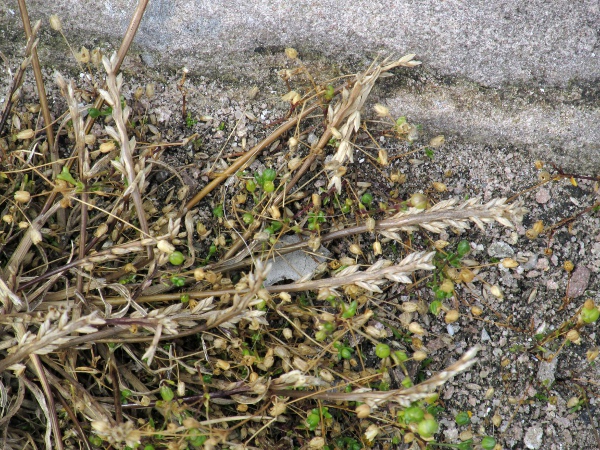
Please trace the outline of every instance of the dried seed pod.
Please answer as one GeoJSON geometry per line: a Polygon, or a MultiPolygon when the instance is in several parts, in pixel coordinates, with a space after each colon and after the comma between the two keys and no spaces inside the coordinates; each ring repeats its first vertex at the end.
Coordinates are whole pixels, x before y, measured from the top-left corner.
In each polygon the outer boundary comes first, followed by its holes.
{"type": "Polygon", "coordinates": [[[471,313],[475,316],[477,317],[482,315],[483,314],[483,310],[479,307],[477,306],[473,306],[471,309],[471,313]]]}
{"type": "Polygon", "coordinates": [[[381,329],[371,325],[370,325],[365,328],[365,332],[371,336],[377,339],[383,338],[387,337],[387,334],[384,329],[381,329]]]}
{"type": "Polygon", "coordinates": [[[445,137],[442,135],[438,135],[430,140],[429,145],[429,147],[434,148],[438,148],[442,146],[445,142],[445,137]]]}
{"type": "Polygon", "coordinates": [[[376,222],[374,218],[370,217],[366,219],[365,224],[366,227],[368,232],[372,232],[375,230],[376,222]]]}
{"type": "Polygon", "coordinates": [[[419,335],[421,335],[425,334],[425,330],[423,328],[419,323],[415,322],[411,322],[408,327],[408,330],[412,333],[419,335]]]}
{"type": "Polygon", "coordinates": [[[437,250],[441,250],[450,244],[448,243],[450,242],[443,240],[436,240],[433,245],[437,250]]]}
{"type": "Polygon", "coordinates": [[[569,273],[573,271],[574,267],[574,263],[572,261],[568,260],[564,262],[563,266],[565,271],[569,273]]]}
{"type": "Polygon", "coordinates": [[[106,142],[105,142],[100,145],[99,150],[102,153],[108,153],[112,151],[116,148],[115,142],[111,140],[106,142]]]}
{"type": "Polygon", "coordinates": [[[276,417],[286,412],[287,407],[286,403],[283,401],[276,401],[273,406],[274,407],[270,408],[269,412],[272,416],[276,417]]]}
{"type": "Polygon", "coordinates": [[[390,179],[392,182],[401,184],[406,182],[406,174],[402,173],[398,171],[394,171],[390,176],[390,179]]]}
{"type": "Polygon", "coordinates": [[[43,239],[42,235],[40,231],[32,227],[29,231],[30,235],[31,242],[35,245],[39,244],[43,239]]]}
{"type": "Polygon", "coordinates": [[[447,191],[448,190],[446,184],[445,184],[441,182],[433,182],[432,185],[434,189],[438,192],[442,193],[447,191]]]}
{"type": "Polygon", "coordinates": [[[381,255],[382,253],[382,247],[380,241],[375,241],[373,244],[373,251],[374,255],[381,255]]]}
{"type": "Polygon", "coordinates": [[[592,362],[592,361],[596,360],[596,359],[600,353],[600,348],[596,347],[594,347],[586,352],[586,358],[588,362],[592,362]]]}
{"type": "Polygon", "coordinates": [[[315,252],[318,250],[321,245],[321,240],[320,236],[312,235],[308,240],[307,244],[310,249],[315,252]]]}
{"type": "Polygon", "coordinates": [[[581,344],[581,340],[580,335],[578,331],[574,329],[571,329],[566,335],[566,339],[578,345],[581,344]]]}
{"type": "Polygon", "coordinates": [[[534,229],[528,229],[525,234],[527,238],[532,240],[537,238],[539,234],[540,233],[536,233],[534,229]]]}
{"type": "Polygon", "coordinates": [[[100,237],[106,234],[108,230],[108,225],[105,223],[101,223],[95,231],[94,234],[95,237],[100,237]]]}
{"type": "Polygon", "coordinates": [[[103,54],[100,48],[94,48],[91,53],[90,59],[93,65],[97,67],[101,64],[102,60],[103,54]]]}
{"type": "Polygon", "coordinates": [[[53,30],[57,31],[62,32],[62,26],[61,19],[56,15],[51,15],[49,18],[50,25],[53,30]]]}
{"type": "Polygon", "coordinates": [[[14,196],[14,200],[18,203],[28,203],[32,195],[27,191],[20,190],[15,192],[14,196]]]}
{"type": "Polygon", "coordinates": [[[540,234],[544,231],[544,226],[543,221],[540,220],[535,223],[532,228],[535,233],[540,234]]]}
{"type": "Polygon", "coordinates": [[[383,149],[380,149],[378,153],[378,162],[383,166],[387,166],[389,163],[388,153],[387,150],[383,149]]]}
{"type": "Polygon", "coordinates": [[[322,449],[325,445],[325,439],[322,437],[314,437],[309,441],[308,445],[310,449],[322,449]]]}
{"type": "Polygon", "coordinates": [[[406,301],[401,304],[400,307],[404,312],[413,313],[411,312],[416,312],[419,310],[419,306],[417,302],[406,301]]]}
{"type": "Polygon", "coordinates": [[[374,107],[375,113],[380,117],[385,117],[389,116],[389,108],[388,108],[385,106],[378,103],[374,107]]]}
{"type": "Polygon", "coordinates": [[[424,351],[420,350],[413,352],[413,359],[416,361],[422,361],[426,359],[427,357],[427,353],[424,351]]]}
{"type": "Polygon", "coordinates": [[[134,95],[135,100],[140,100],[141,98],[144,94],[144,89],[142,86],[138,86],[134,92],[133,97],[134,95]]]}
{"type": "Polygon", "coordinates": [[[78,62],[85,64],[89,63],[90,61],[90,53],[88,49],[84,46],[82,46],[79,52],[75,55],[78,62]]]}
{"type": "Polygon", "coordinates": [[[469,283],[472,282],[475,277],[475,276],[474,272],[467,268],[464,268],[459,271],[460,280],[465,283],[469,283]]]}
{"type": "Polygon", "coordinates": [[[24,140],[33,138],[35,135],[35,131],[32,129],[26,129],[17,133],[15,137],[19,140],[24,140]]]}
{"type": "Polygon", "coordinates": [[[551,177],[550,173],[548,171],[544,170],[542,170],[539,174],[538,176],[541,182],[545,182],[543,183],[550,181],[551,177]]]}
{"type": "Polygon", "coordinates": [[[449,279],[453,281],[460,281],[460,274],[459,270],[453,267],[449,267],[444,270],[444,272],[449,279]]]}
{"type": "Polygon", "coordinates": [[[231,367],[229,362],[222,360],[218,359],[216,362],[215,366],[223,370],[229,370],[230,368],[231,367]]]}
{"type": "Polygon", "coordinates": [[[205,275],[206,275],[204,270],[200,268],[198,268],[194,270],[194,277],[196,281],[201,281],[205,279],[205,275]]]}
{"type": "Polygon", "coordinates": [[[458,310],[451,310],[447,312],[444,319],[447,324],[453,323],[457,321],[460,315],[458,310]]]}
{"type": "Polygon", "coordinates": [[[251,100],[255,99],[257,96],[260,90],[259,89],[257,86],[253,86],[248,93],[248,98],[251,100]]]}
{"type": "Polygon", "coordinates": [[[363,252],[362,251],[361,247],[357,244],[351,244],[349,248],[350,253],[354,254],[355,255],[362,255],[363,252]]]}
{"type": "Polygon", "coordinates": [[[449,279],[444,279],[439,288],[442,292],[448,293],[452,293],[454,290],[454,283],[449,279]]]}
{"type": "Polygon", "coordinates": [[[290,47],[285,49],[285,53],[287,57],[291,59],[295,59],[298,57],[298,53],[296,49],[290,47]]]}
{"type": "Polygon", "coordinates": [[[290,354],[288,350],[285,347],[281,346],[276,346],[274,349],[274,354],[278,357],[282,359],[288,359],[290,358],[290,354]]]}
{"type": "Polygon", "coordinates": [[[155,84],[153,83],[147,83],[145,87],[145,94],[148,99],[150,99],[154,97],[155,93],[155,84]]]}
{"type": "Polygon", "coordinates": [[[493,285],[490,289],[490,293],[499,299],[503,299],[504,298],[503,294],[501,290],[497,285],[493,285]]]}
{"type": "Polygon", "coordinates": [[[272,205],[269,209],[269,212],[272,218],[276,220],[280,219],[281,217],[281,213],[279,209],[276,205],[272,205]]]}
{"type": "Polygon", "coordinates": [[[371,412],[371,409],[369,405],[363,403],[357,407],[356,407],[355,411],[357,418],[361,419],[369,416],[371,412]]]}
{"type": "Polygon", "coordinates": [[[501,262],[502,266],[506,268],[514,268],[519,266],[519,263],[515,260],[511,258],[504,258],[501,262]]]}
{"type": "Polygon", "coordinates": [[[535,168],[539,170],[543,168],[544,164],[544,162],[540,160],[536,160],[534,163],[535,168]]]}

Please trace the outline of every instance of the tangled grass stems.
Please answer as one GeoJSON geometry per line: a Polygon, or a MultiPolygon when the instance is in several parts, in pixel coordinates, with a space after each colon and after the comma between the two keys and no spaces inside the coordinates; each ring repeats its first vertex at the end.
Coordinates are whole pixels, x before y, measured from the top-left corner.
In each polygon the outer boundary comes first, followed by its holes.
{"type": "MultiPolygon", "coordinates": [[[[427,247],[385,257],[355,243],[354,258],[339,255],[340,265],[283,285],[263,287],[272,257],[306,249],[318,252],[321,245],[363,235],[400,241],[404,232],[464,231],[473,223],[481,228],[493,221],[510,228],[523,214],[522,206],[500,199],[489,202],[442,200],[424,209],[407,203],[399,210],[387,210],[376,220],[366,208],[344,211],[342,185],[363,125],[363,110],[377,79],[396,67],[415,67],[414,55],[378,63],[337,86],[317,82],[291,49],[288,54],[299,66],[284,78],[290,89],[290,115],[281,126],[225,170],[189,201],[182,186],[178,208],[171,205],[155,216],[146,199],[154,169],[165,166],[132,137],[134,111],[123,98],[123,77],[117,73],[123,55],[102,59],[106,74],[106,89],[100,89],[96,104],[101,100],[111,107],[109,116],[94,132],[105,140],[101,145],[89,136],[91,118],[84,123],[85,110],[77,86],[57,74],[56,81],[70,110],[58,130],[66,130],[69,161],[32,153],[30,162],[9,153],[6,180],[5,213],[1,229],[9,238],[0,249],[8,257],[0,276],[0,299],[2,303],[0,365],[4,383],[16,390],[19,409],[12,408],[0,424],[28,421],[40,410],[46,423],[36,423],[31,439],[61,448],[64,436],[78,436],[87,448],[110,445],[117,448],[165,444],[198,447],[269,445],[295,430],[300,441],[336,438],[344,418],[360,416],[398,436],[414,432],[413,425],[369,415],[384,404],[402,408],[425,402],[438,387],[476,362],[477,346],[430,379],[416,385],[390,388],[389,367],[402,367],[406,360],[420,362],[427,353],[417,315],[400,327],[405,339],[392,354],[385,323],[366,304],[384,314],[377,302],[393,284],[414,284],[425,271],[437,270],[434,251],[427,247]],[[293,136],[295,164],[254,177],[246,172],[248,161],[289,133],[293,136]],[[227,179],[232,179],[235,193],[223,195],[226,212],[212,220],[211,229],[198,225],[204,205],[198,202],[227,179]],[[319,163],[329,188],[325,195],[306,182],[307,196],[296,189],[319,163]],[[341,211],[339,224],[327,223],[320,209],[326,199],[341,211]],[[213,233],[213,260],[204,260],[195,244],[213,233]],[[290,79],[303,73],[309,84],[303,96],[291,90],[290,79]],[[299,149],[298,140],[306,129],[320,133],[314,145],[299,149]],[[238,231],[236,201],[254,223],[238,231]],[[308,238],[295,244],[278,245],[279,238],[292,232],[308,238]],[[110,186],[110,195],[100,195],[97,187],[110,186]],[[34,409],[25,399],[27,394],[38,403],[34,409]],[[187,247],[188,255],[171,256],[187,247]],[[321,159],[333,147],[330,161],[321,159]],[[380,367],[372,362],[374,348],[380,367]],[[72,239],[72,252],[64,252],[72,239]],[[324,117],[312,115],[321,108],[324,117]],[[368,264],[358,264],[359,254],[368,264]]],[[[370,428],[356,438],[371,443],[377,434],[370,428]]],[[[423,433],[416,437],[422,445],[432,438],[423,433]]]]}

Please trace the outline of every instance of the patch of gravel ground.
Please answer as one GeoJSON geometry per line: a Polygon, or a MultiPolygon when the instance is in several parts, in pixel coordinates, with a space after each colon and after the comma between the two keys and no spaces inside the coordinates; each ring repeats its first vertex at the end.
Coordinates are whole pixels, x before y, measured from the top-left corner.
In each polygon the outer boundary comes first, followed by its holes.
{"type": "MultiPolygon", "coordinates": [[[[600,285],[597,275],[600,268],[600,219],[597,212],[589,212],[531,241],[524,234],[539,219],[548,227],[577,214],[598,201],[597,185],[592,181],[580,179],[575,187],[568,178],[539,185],[539,172],[530,156],[522,149],[471,144],[462,138],[447,135],[445,145],[430,158],[422,152],[394,159],[408,149],[379,137],[379,144],[387,149],[392,162],[385,172],[398,169],[407,176],[405,184],[390,186],[361,155],[348,171],[353,180],[371,182],[376,201],[388,197],[391,190],[398,189],[398,197],[403,200],[416,191],[427,191],[434,201],[450,197],[469,198],[480,195],[485,201],[497,197],[515,197],[521,200],[529,212],[515,231],[489,224],[483,233],[475,229],[463,236],[472,244],[470,258],[483,263],[510,256],[520,262],[520,267],[508,270],[491,264],[479,275],[486,283],[475,283],[475,290],[458,289],[455,301],[461,313],[460,320],[449,325],[430,315],[419,318],[430,323],[424,341],[432,361],[428,369],[431,374],[445,367],[476,343],[482,346],[478,362],[466,373],[448,382],[441,391],[442,412],[438,442],[458,443],[469,435],[494,435],[503,448],[554,449],[594,448],[600,445],[598,432],[600,368],[586,360],[586,353],[599,344],[595,324],[580,329],[581,343],[561,346],[562,338],[547,347],[557,351],[552,361],[543,361],[533,334],[556,329],[576,314],[587,297],[600,303],[600,285]],[[460,410],[472,413],[471,426],[457,426],[453,418],[460,410]],[[497,284],[505,294],[501,301],[488,293],[487,285],[497,284]],[[449,192],[440,194],[430,188],[434,181],[446,183],[449,192]],[[588,400],[579,407],[570,407],[569,400],[574,397],[588,400]],[[471,313],[471,306],[479,306],[484,314],[475,318],[471,313]],[[568,259],[574,263],[574,271],[568,274],[563,266],[568,259]]],[[[137,114],[147,114],[164,141],[176,142],[197,132],[202,142],[164,150],[162,161],[176,168],[193,194],[208,181],[206,169],[213,164],[215,155],[237,153],[251,147],[272,130],[268,125],[284,116],[288,108],[280,99],[286,88],[275,73],[290,63],[283,56],[268,58],[267,74],[254,97],[249,94],[252,86],[239,79],[234,83],[190,73],[185,84],[187,109],[195,123],[188,127],[181,116],[182,97],[177,85],[182,75],[170,73],[159,74],[129,59],[124,68],[124,95],[130,102],[137,87],[155,83],[155,96],[132,103],[137,114]]],[[[157,203],[169,193],[172,177],[167,172],[156,180],[155,195],[157,203]]],[[[260,163],[284,161],[286,148],[283,142],[260,157],[260,163]]],[[[53,112],[66,109],[47,71],[50,102],[53,112]]],[[[199,218],[208,217],[223,191],[215,191],[215,195],[199,205],[199,218]]],[[[23,92],[26,104],[36,102],[32,80],[29,73],[23,92]]],[[[401,289],[391,289],[386,300],[393,304],[408,298],[401,289]]],[[[321,79],[327,79],[327,67],[321,62],[310,70],[321,79]]],[[[433,129],[424,129],[422,141],[426,142],[438,133],[433,129]]],[[[382,91],[376,87],[368,111],[382,91]]],[[[400,314],[400,308],[388,306],[388,314],[400,314]]],[[[557,172],[545,161],[545,167],[552,175],[557,172]]],[[[468,130],[457,130],[457,135],[468,136],[468,130]]],[[[386,79],[386,91],[395,82],[386,79]]],[[[410,121],[412,111],[403,111],[410,121]]]]}

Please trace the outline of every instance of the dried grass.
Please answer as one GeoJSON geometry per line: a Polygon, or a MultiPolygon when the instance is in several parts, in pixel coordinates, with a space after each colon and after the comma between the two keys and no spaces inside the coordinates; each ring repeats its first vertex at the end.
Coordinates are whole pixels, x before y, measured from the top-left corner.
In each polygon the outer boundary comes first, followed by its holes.
{"type": "MultiPolygon", "coordinates": [[[[244,157],[200,195],[157,218],[147,215],[143,199],[153,170],[162,163],[139,148],[128,124],[132,109],[121,101],[122,78],[117,57],[103,58],[107,86],[98,93],[112,109],[111,118],[103,127],[103,137],[117,145],[105,156],[86,144],[85,112],[75,84],[57,74],[56,79],[68,106],[69,158],[54,160],[47,146],[29,161],[23,157],[27,142],[15,143],[3,157],[4,190],[1,255],[7,258],[0,271],[1,332],[0,365],[2,398],[15,391],[13,403],[4,400],[0,421],[4,448],[15,448],[28,439],[42,446],[62,448],[64,439],[75,439],[88,446],[98,440],[119,449],[142,442],[179,448],[196,443],[210,449],[222,445],[236,448],[273,445],[294,429],[307,441],[313,434],[305,422],[306,411],[328,405],[339,410],[334,421],[321,420],[321,434],[329,440],[340,434],[339,423],[352,414],[348,402],[363,402],[374,412],[380,406],[404,407],[427,398],[446,381],[473,366],[478,348],[473,348],[446,369],[414,387],[383,391],[372,388],[374,380],[389,380],[388,367],[405,368],[405,361],[383,356],[380,368],[367,367],[364,360],[378,342],[389,341],[385,332],[374,338],[375,324],[385,329],[373,310],[389,286],[397,283],[415,286],[434,266],[435,251],[425,248],[387,259],[364,258],[367,264],[347,260],[340,269],[323,270],[291,284],[263,288],[271,257],[307,248],[317,252],[322,244],[372,234],[403,243],[405,232],[453,230],[460,234],[473,223],[483,230],[491,221],[510,227],[523,216],[522,206],[500,199],[481,204],[476,198],[460,203],[454,199],[440,201],[425,209],[403,207],[374,222],[357,209],[354,223],[346,220],[336,226],[314,230],[300,243],[276,248],[265,230],[275,213],[290,207],[296,185],[322,157],[333,137],[337,145],[324,169],[332,195],[342,193],[347,165],[352,163],[357,134],[364,125],[364,107],[379,76],[397,67],[415,67],[414,54],[396,60],[386,59],[334,89],[335,98],[326,99],[325,90],[310,77],[310,86],[294,107],[298,113],[244,157]],[[279,189],[255,202],[256,224],[236,237],[222,257],[192,276],[202,266],[192,247],[197,203],[231,173],[240,170],[271,141],[296,127],[296,136],[306,122],[321,129],[321,136],[298,167],[281,173],[279,189]],[[176,248],[185,248],[182,238],[187,239],[188,259],[182,267],[169,265],[169,257],[176,248]],[[95,197],[94,183],[114,186],[109,199],[95,197]],[[317,125],[307,112],[325,109],[326,123],[317,125]],[[25,189],[33,195],[26,204],[17,203],[12,194],[25,189]],[[342,358],[338,345],[352,343],[355,356],[342,358]],[[70,173],[71,179],[44,169],[51,162],[70,173]],[[161,275],[166,272],[185,280],[182,290],[161,275]],[[316,336],[329,324],[334,325],[323,340],[316,336]],[[69,242],[59,239],[62,233],[70,237],[69,242]],[[90,224],[104,224],[93,232],[90,224]],[[28,431],[18,428],[30,422],[28,431]],[[188,295],[187,304],[177,301],[188,295]]],[[[409,425],[387,420],[383,415],[370,417],[391,435],[409,432],[409,425]]],[[[306,207],[316,212],[323,193],[309,187],[313,195],[306,207]]],[[[400,346],[410,355],[426,348],[414,340],[412,346],[400,346]]],[[[361,440],[361,428],[351,431],[361,440]]],[[[403,332],[411,336],[408,322],[403,332]]],[[[307,221],[296,220],[301,229],[307,221]]],[[[306,74],[302,65],[296,74],[306,74]]],[[[371,252],[363,246],[363,256],[371,252]]]]}

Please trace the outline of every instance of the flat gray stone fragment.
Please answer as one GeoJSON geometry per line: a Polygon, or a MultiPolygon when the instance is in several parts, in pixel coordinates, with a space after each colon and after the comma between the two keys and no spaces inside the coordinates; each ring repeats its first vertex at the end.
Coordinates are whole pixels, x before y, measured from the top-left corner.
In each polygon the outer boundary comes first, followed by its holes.
{"type": "Polygon", "coordinates": [[[537,449],[541,448],[543,437],[543,432],[542,428],[538,425],[534,425],[527,430],[524,437],[524,442],[525,446],[529,449],[537,449]]]}
{"type": "Polygon", "coordinates": [[[567,297],[572,298],[576,298],[583,295],[589,283],[591,272],[586,266],[580,265],[573,272],[570,279],[569,284],[567,291],[567,297]]]}
{"type": "Polygon", "coordinates": [[[493,243],[489,246],[487,251],[489,256],[495,258],[505,258],[514,256],[515,253],[513,248],[507,243],[500,241],[498,241],[493,243]]]}
{"type": "MultiPolygon", "coordinates": [[[[287,254],[279,256],[269,261],[272,263],[272,267],[265,281],[265,286],[270,286],[280,281],[287,280],[296,281],[314,272],[320,263],[324,262],[330,253],[327,249],[321,246],[318,252],[321,256],[317,256],[313,253],[308,253],[304,251],[300,250],[287,254]]],[[[291,244],[301,241],[297,235],[287,235],[282,237],[278,242],[282,245],[291,244]]]]}
{"type": "Polygon", "coordinates": [[[553,358],[551,362],[542,361],[539,367],[537,376],[537,380],[544,384],[544,385],[549,386],[553,384],[555,380],[555,373],[558,361],[558,358],[553,358]]]}

